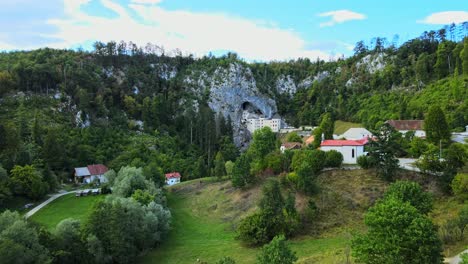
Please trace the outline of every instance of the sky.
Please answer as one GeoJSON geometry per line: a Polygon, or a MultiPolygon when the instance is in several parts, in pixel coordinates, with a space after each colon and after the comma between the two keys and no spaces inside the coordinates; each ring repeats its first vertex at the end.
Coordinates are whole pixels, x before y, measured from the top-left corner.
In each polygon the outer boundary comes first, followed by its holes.
{"type": "Polygon", "coordinates": [[[209,54],[219,55],[235,51],[240,57],[250,61],[288,60],[303,57],[331,60],[339,57],[352,55],[355,43],[362,40],[369,44],[372,38],[384,37],[398,45],[408,40],[420,36],[423,31],[436,30],[448,24],[468,21],[468,4],[466,0],[329,0],[127,0],[0,0],[0,51],[19,50],[29,50],[43,47],[90,50],[95,41],[131,41],[140,46],[152,43],[162,47],[167,51],[178,49],[183,53],[201,56],[209,54]]]}

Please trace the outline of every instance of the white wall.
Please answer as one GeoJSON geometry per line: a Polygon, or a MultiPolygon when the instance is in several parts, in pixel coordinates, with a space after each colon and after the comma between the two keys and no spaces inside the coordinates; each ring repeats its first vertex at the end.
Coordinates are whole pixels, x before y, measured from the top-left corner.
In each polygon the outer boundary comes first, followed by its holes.
{"type": "Polygon", "coordinates": [[[335,150],[339,152],[343,155],[343,163],[346,164],[357,164],[357,157],[364,155],[365,155],[363,146],[322,146],[319,148],[323,151],[326,151],[335,150]],[[354,149],[354,158],[352,154],[352,153],[354,149]]]}
{"type": "Polygon", "coordinates": [[[178,178],[172,178],[168,180],[165,182],[169,185],[173,185],[179,183],[180,183],[180,179],[178,178]]]}
{"type": "MultiPolygon", "coordinates": [[[[415,136],[418,137],[426,137],[426,134],[424,130],[415,130],[414,133],[415,131],[415,136]]],[[[399,132],[403,134],[404,134],[410,130],[400,130],[399,132]]]]}

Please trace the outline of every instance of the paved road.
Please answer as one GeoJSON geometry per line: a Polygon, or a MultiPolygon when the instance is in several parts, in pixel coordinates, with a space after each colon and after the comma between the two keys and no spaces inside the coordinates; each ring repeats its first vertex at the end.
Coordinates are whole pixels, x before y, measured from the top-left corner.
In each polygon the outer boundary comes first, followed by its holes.
{"type": "Polygon", "coordinates": [[[58,193],[53,195],[48,199],[34,208],[27,212],[24,217],[27,218],[28,218],[33,215],[38,211],[51,202],[60,197],[64,195],[76,192],[76,190],[74,191],[58,193]]]}
{"type": "Polygon", "coordinates": [[[420,172],[420,171],[414,164],[414,162],[418,159],[404,158],[398,158],[400,166],[401,167],[404,169],[413,171],[420,172]]]}
{"type": "Polygon", "coordinates": [[[446,258],[444,259],[444,263],[451,264],[457,264],[461,262],[461,258],[460,255],[464,253],[468,253],[468,249],[455,256],[450,258],[446,258]]]}

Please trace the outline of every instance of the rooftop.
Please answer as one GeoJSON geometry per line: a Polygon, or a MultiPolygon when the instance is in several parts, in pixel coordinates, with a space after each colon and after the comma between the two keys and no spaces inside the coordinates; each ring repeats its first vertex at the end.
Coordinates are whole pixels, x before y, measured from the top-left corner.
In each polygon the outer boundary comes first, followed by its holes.
{"type": "Polygon", "coordinates": [[[423,125],[424,125],[424,121],[422,120],[388,120],[387,123],[389,124],[397,130],[409,131],[410,130],[424,130],[423,125]]]}
{"type": "Polygon", "coordinates": [[[326,140],[321,143],[321,146],[362,146],[368,143],[368,139],[366,138],[358,140],[326,140]]]}

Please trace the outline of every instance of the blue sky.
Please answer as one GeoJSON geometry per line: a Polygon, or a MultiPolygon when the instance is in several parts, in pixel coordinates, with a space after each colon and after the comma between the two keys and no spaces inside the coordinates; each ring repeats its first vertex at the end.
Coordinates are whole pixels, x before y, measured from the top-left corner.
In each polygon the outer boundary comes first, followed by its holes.
{"type": "Polygon", "coordinates": [[[375,37],[385,37],[391,42],[397,34],[399,44],[411,38],[419,36],[423,31],[440,29],[443,25],[468,21],[468,5],[465,0],[400,0],[386,1],[364,0],[292,0],[288,1],[270,0],[198,0],[194,1],[184,0],[49,0],[45,1],[29,0],[0,0],[0,50],[32,49],[46,46],[56,48],[80,48],[89,49],[94,41],[131,41],[142,46],[149,42],[159,45],[167,52],[176,49],[199,56],[209,53],[219,54],[229,51],[234,51],[247,60],[282,60],[301,57],[332,59],[342,55],[350,55],[355,43],[360,40],[368,42],[375,37]]]}

